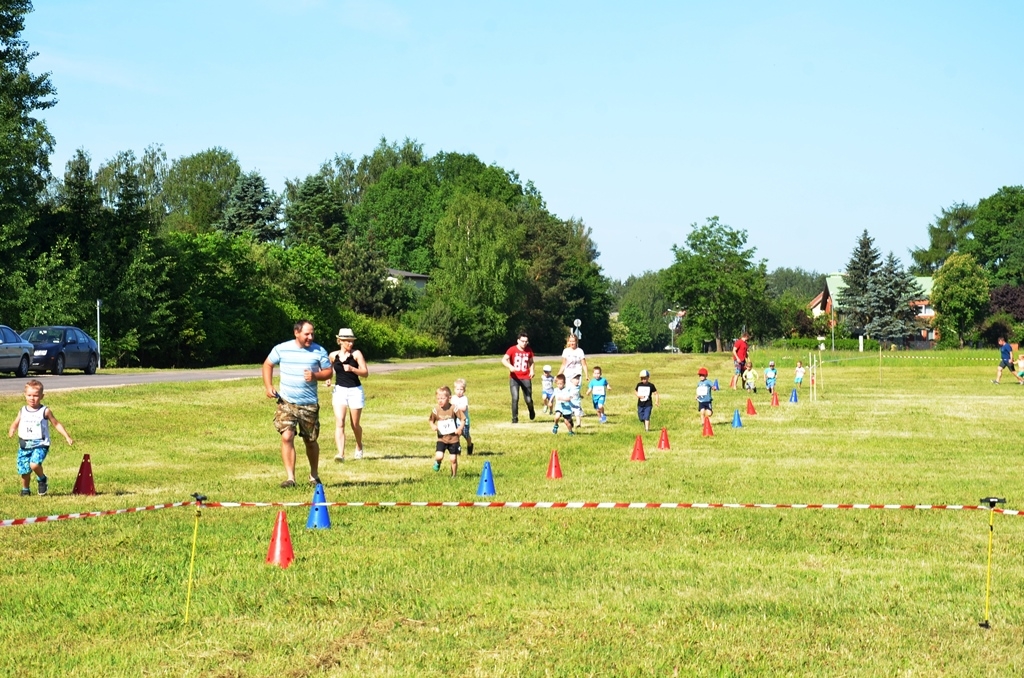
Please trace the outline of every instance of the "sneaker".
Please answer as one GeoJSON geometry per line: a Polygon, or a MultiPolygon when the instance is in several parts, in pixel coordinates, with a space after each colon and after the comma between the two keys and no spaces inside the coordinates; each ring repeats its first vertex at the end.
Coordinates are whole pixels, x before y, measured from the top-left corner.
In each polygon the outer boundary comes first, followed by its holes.
{"type": "Polygon", "coordinates": [[[295,480],[289,479],[288,480],[282,481],[279,486],[282,488],[291,488],[296,486],[295,480]]]}
{"type": "Polygon", "coordinates": [[[472,456],[474,448],[474,444],[470,443],[467,448],[467,454],[472,456]]]}
{"type": "Polygon", "coordinates": [[[22,488],[20,492],[21,497],[22,496],[30,496],[31,492],[29,488],[22,488]]]}
{"type": "Polygon", "coordinates": [[[992,380],[991,384],[999,385],[1000,383],[999,381],[993,380],[992,380]]]}
{"type": "Polygon", "coordinates": [[[344,463],[345,461],[345,457],[343,453],[339,453],[334,457],[334,461],[338,463],[344,463]]]}
{"type": "Polygon", "coordinates": [[[574,431],[573,430],[569,430],[568,433],[569,436],[573,436],[576,435],[574,431]]]}
{"type": "Polygon", "coordinates": [[[534,408],[531,404],[528,409],[529,413],[529,418],[532,422],[535,418],[535,412],[534,408]]]}
{"type": "Polygon", "coordinates": [[[513,417],[511,421],[512,424],[518,424],[518,419],[517,417],[513,417]]]}
{"type": "Polygon", "coordinates": [[[48,479],[47,475],[42,477],[38,478],[38,495],[43,496],[47,494],[48,490],[48,479]]]}
{"type": "Polygon", "coordinates": [[[601,415],[599,420],[601,424],[607,423],[607,419],[606,415],[601,415]]]}
{"type": "Polygon", "coordinates": [[[439,471],[441,467],[441,463],[436,461],[433,465],[433,469],[436,473],[437,472],[439,471]]]}
{"type": "Polygon", "coordinates": [[[556,423],[552,428],[552,433],[557,435],[559,427],[556,423]]]}
{"type": "Polygon", "coordinates": [[[354,458],[357,460],[361,460],[363,457],[363,450],[361,449],[357,449],[354,454],[354,458]]]}

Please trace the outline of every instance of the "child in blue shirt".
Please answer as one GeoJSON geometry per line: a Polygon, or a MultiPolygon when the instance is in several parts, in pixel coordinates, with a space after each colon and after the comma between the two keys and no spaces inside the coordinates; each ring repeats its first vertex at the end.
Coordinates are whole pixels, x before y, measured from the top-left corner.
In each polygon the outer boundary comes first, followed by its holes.
{"type": "Polygon", "coordinates": [[[708,381],[708,370],[702,366],[698,371],[699,380],[696,390],[696,398],[698,405],[698,411],[703,425],[703,418],[712,416],[713,391],[711,382],[708,381]]]}
{"type": "Polygon", "coordinates": [[[588,385],[587,394],[592,395],[592,402],[595,409],[599,414],[599,419],[600,423],[607,423],[607,418],[605,412],[605,404],[607,392],[609,388],[607,379],[603,377],[602,369],[596,366],[593,371],[593,376],[588,385]]]}
{"type": "Polygon", "coordinates": [[[553,396],[553,400],[555,411],[555,418],[552,433],[557,435],[559,427],[559,422],[564,419],[570,436],[574,435],[573,416],[573,409],[571,403],[571,389],[566,387],[565,378],[564,374],[560,374],[555,377],[555,388],[553,396]]]}
{"type": "Polygon", "coordinates": [[[581,388],[582,374],[574,374],[568,387],[571,395],[570,402],[576,427],[580,427],[582,423],[583,412],[582,403],[581,388]]]}
{"type": "Polygon", "coordinates": [[[764,375],[767,389],[769,393],[774,393],[778,374],[775,365],[775,361],[770,361],[767,369],[765,370],[764,375]]]}
{"type": "Polygon", "coordinates": [[[543,409],[545,413],[554,414],[555,407],[554,396],[554,385],[555,379],[551,372],[551,365],[543,365],[542,385],[543,409]]]}

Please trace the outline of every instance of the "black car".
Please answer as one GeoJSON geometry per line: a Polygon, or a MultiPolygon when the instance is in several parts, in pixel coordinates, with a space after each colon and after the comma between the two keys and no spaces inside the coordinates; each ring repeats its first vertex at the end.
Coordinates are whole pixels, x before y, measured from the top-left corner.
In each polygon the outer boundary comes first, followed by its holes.
{"type": "Polygon", "coordinates": [[[0,325],[0,371],[12,372],[18,377],[24,378],[28,373],[33,349],[32,345],[24,340],[8,326],[0,325]]]}
{"type": "Polygon", "coordinates": [[[37,372],[51,371],[56,375],[62,374],[66,368],[81,369],[87,374],[95,374],[99,363],[98,346],[92,338],[80,329],[68,326],[31,327],[22,332],[21,337],[33,345],[30,369],[37,372]]]}

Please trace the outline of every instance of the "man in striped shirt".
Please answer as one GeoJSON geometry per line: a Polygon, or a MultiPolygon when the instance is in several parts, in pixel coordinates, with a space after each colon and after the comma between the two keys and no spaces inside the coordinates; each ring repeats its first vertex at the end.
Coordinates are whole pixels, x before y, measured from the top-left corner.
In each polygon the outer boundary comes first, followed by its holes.
{"type": "Polygon", "coordinates": [[[263,364],[262,373],[266,396],[277,399],[278,405],[274,421],[276,428],[281,435],[281,453],[287,477],[280,487],[295,487],[295,438],[298,434],[303,440],[310,466],[310,484],[314,486],[320,482],[318,475],[319,445],[317,441],[319,432],[319,411],[317,382],[331,378],[333,373],[326,350],[314,342],[314,326],[307,320],[300,320],[294,324],[294,340],[284,342],[274,347],[263,364]],[[273,371],[275,364],[280,366],[279,388],[275,390],[273,384],[273,371]]]}

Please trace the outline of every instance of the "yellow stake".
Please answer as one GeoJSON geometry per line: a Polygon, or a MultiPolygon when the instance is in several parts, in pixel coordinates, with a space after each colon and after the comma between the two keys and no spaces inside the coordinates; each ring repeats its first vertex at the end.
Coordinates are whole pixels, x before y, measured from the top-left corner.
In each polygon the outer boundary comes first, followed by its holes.
{"type": "Polygon", "coordinates": [[[1005,498],[989,497],[981,499],[981,503],[989,503],[990,509],[987,570],[986,581],[985,610],[985,616],[984,621],[978,624],[983,628],[990,629],[990,598],[991,576],[992,550],[993,545],[994,523],[995,507],[1000,503],[1005,503],[1005,498]]]}
{"type": "Polygon", "coordinates": [[[195,559],[199,519],[201,515],[202,502],[207,498],[201,495],[195,494],[193,495],[198,502],[195,514],[195,520],[189,571],[189,575],[186,604],[184,619],[184,624],[188,625],[191,595],[193,586],[194,563],[195,559]]]}

